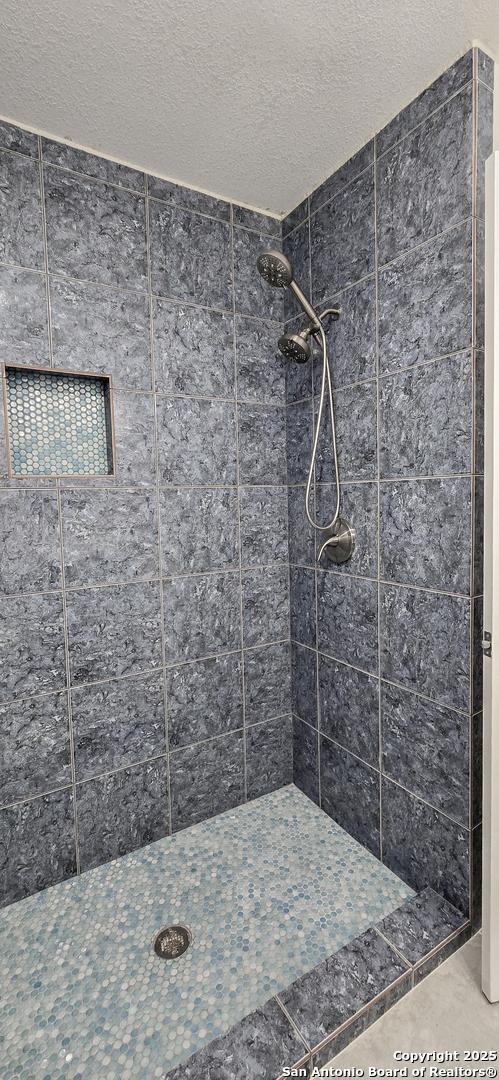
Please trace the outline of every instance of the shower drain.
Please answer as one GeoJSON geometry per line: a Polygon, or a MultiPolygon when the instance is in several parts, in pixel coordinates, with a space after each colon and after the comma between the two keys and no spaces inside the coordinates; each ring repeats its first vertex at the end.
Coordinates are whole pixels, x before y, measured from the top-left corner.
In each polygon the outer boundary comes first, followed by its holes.
{"type": "Polygon", "coordinates": [[[154,939],[154,951],[161,958],[170,960],[179,958],[187,949],[191,943],[192,937],[188,928],[182,925],[171,925],[161,929],[154,939]]]}

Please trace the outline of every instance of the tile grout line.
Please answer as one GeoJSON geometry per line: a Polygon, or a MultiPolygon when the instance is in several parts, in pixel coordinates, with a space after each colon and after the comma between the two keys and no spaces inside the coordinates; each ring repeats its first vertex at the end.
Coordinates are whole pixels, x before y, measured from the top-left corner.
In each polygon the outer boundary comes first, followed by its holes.
{"type": "Polygon", "coordinates": [[[155,487],[156,533],[159,579],[159,609],[161,624],[161,667],[163,691],[164,726],[164,737],[165,741],[164,754],[166,777],[166,820],[167,832],[172,836],[173,830],[171,781],[170,759],[166,647],[164,584],[162,557],[162,543],[160,505],[158,417],[157,404],[154,342],[154,307],[152,291],[152,277],[150,231],[150,207],[148,193],[148,180],[145,176],[145,195],[144,199],[145,215],[145,238],[149,319],[149,359],[151,371],[151,385],[153,389],[153,423],[155,487]]]}
{"type": "Polygon", "coordinates": [[[300,1030],[297,1024],[289,1012],[281,999],[281,992],[274,994],[274,1000],[276,1001],[282,1012],[297,1035],[300,1041],[303,1045],[306,1053],[311,1057],[312,1053],[311,1047],[305,1037],[300,1030]]]}
{"type": "MultiPolygon", "coordinates": [[[[318,805],[322,810],[322,780],[321,757],[321,707],[319,657],[318,647],[319,637],[319,603],[318,580],[317,543],[317,532],[314,528],[313,533],[314,561],[313,571],[314,591],[313,612],[314,626],[315,680],[317,727],[317,783],[318,805]]],[[[316,420],[316,401],[315,364],[313,353],[310,360],[311,366],[311,416],[309,412],[311,422],[310,443],[310,454],[311,452],[316,420]]],[[[312,216],[310,212],[310,199],[308,205],[308,218],[309,279],[308,284],[310,296],[314,304],[313,274],[312,269],[312,216]]],[[[314,463],[313,480],[311,487],[311,499],[312,511],[315,517],[317,510],[317,463],[314,463]]],[[[327,415],[328,406],[327,401],[325,413],[327,415]]]]}
{"type": "MultiPolygon", "coordinates": [[[[76,772],[75,741],[71,689],[71,667],[67,602],[63,528],[61,497],[59,481],[56,480],[55,488],[57,503],[59,553],[61,572],[61,587],[60,592],[62,608],[64,655],[66,678],[65,696],[68,714],[69,754],[71,778],[71,792],[73,804],[73,828],[76,875],[81,874],[80,845],[78,822],[78,806],[76,788],[76,772]]],[[[48,251],[48,230],[46,214],[43,160],[41,136],[38,136],[39,159],[38,164],[45,275],[47,314],[47,331],[49,358],[49,367],[53,367],[53,344],[48,251]]]]}
{"type": "Polygon", "coordinates": [[[237,501],[236,516],[238,559],[239,601],[239,627],[241,662],[242,700],[242,722],[243,726],[242,747],[243,787],[243,801],[248,802],[247,749],[246,712],[246,675],[244,653],[245,644],[244,625],[242,550],[241,510],[240,442],[240,425],[238,363],[238,343],[236,333],[235,267],[234,230],[233,209],[231,204],[230,215],[230,257],[232,308],[234,380],[235,410],[235,454],[236,476],[236,497],[237,501]]]}
{"type": "MultiPolygon", "coordinates": [[[[381,613],[381,498],[380,475],[381,471],[380,446],[380,385],[379,381],[380,365],[379,332],[379,284],[378,261],[378,187],[377,183],[378,165],[377,135],[374,139],[374,249],[375,295],[374,299],[375,307],[375,359],[376,381],[376,446],[377,468],[377,508],[376,523],[377,535],[376,539],[377,549],[377,660],[378,676],[381,681],[381,654],[382,636],[381,613]]],[[[383,735],[381,685],[379,680],[378,687],[378,755],[379,777],[378,811],[379,819],[379,860],[383,863],[383,807],[382,758],[383,735]]]]}

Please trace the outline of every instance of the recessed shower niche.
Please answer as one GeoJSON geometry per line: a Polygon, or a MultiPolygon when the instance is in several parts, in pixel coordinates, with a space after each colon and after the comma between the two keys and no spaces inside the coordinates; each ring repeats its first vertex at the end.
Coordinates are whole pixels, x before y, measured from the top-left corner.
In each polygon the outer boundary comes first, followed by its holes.
{"type": "Polygon", "coordinates": [[[9,475],[13,477],[114,476],[114,453],[112,391],[110,377],[14,365],[4,365],[4,403],[9,475]]]}

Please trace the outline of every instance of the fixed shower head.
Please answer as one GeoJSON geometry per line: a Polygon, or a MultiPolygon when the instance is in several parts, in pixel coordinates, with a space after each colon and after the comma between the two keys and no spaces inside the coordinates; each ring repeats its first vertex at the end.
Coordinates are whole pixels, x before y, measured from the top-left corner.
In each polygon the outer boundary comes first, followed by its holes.
{"type": "Polygon", "coordinates": [[[311,349],[309,339],[311,332],[310,326],[294,333],[288,332],[279,337],[278,346],[281,352],[287,359],[302,363],[306,362],[311,357],[311,349]]]}
{"type": "Polygon", "coordinates": [[[293,279],[293,269],[290,261],[283,253],[276,250],[268,250],[260,254],[257,259],[257,268],[260,274],[268,284],[274,287],[283,288],[288,287],[291,283],[293,279]]]}

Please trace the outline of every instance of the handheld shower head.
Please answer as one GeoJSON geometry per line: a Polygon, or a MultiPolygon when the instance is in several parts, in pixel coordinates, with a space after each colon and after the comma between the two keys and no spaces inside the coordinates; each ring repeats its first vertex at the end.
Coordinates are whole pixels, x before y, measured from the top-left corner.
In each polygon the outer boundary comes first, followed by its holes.
{"type": "Polygon", "coordinates": [[[257,259],[257,268],[260,274],[268,284],[274,287],[283,288],[288,287],[291,283],[293,279],[293,269],[290,261],[283,253],[276,250],[268,250],[259,255],[257,259]]]}
{"type": "Polygon", "coordinates": [[[293,274],[293,268],[289,259],[280,251],[272,249],[262,252],[257,259],[257,269],[266,282],[274,287],[282,288],[289,287],[316,329],[321,326],[320,320],[310,303],[295,280],[293,274]]]}

